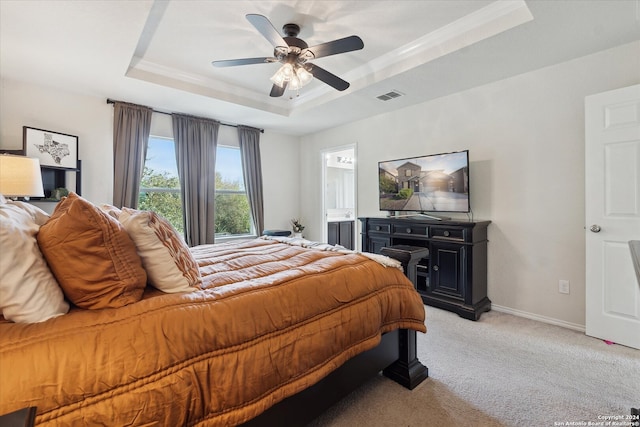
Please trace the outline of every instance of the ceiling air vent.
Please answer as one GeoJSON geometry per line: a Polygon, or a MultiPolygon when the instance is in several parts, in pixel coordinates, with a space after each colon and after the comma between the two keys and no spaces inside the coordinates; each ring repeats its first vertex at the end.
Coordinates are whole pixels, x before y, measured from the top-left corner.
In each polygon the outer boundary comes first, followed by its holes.
{"type": "Polygon", "coordinates": [[[393,90],[385,94],[376,97],[379,99],[383,101],[387,101],[404,95],[404,94],[396,90],[393,90]]]}

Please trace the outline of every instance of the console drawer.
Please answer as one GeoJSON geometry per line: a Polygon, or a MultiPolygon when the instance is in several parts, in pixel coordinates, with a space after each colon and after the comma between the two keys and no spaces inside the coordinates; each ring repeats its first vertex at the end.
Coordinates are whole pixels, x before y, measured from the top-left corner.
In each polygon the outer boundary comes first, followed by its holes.
{"type": "Polygon", "coordinates": [[[428,236],[429,227],[420,225],[412,224],[402,225],[404,224],[393,224],[393,234],[414,235],[426,237],[428,236]]]}
{"type": "Polygon", "coordinates": [[[367,231],[369,231],[381,233],[390,234],[391,228],[391,224],[387,223],[368,223],[367,226],[367,231]]]}
{"type": "Polygon", "coordinates": [[[464,235],[465,230],[458,228],[437,228],[433,227],[432,230],[432,237],[435,238],[464,241],[465,236],[464,235]]]}

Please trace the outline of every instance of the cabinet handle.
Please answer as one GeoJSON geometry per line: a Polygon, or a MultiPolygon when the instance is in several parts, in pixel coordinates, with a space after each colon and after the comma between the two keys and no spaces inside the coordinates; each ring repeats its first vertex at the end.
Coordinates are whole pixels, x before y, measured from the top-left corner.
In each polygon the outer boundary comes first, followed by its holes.
{"type": "Polygon", "coordinates": [[[439,270],[439,266],[437,265],[435,265],[432,267],[433,271],[437,271],[439,270]]]}
{"type": "Polygon", "coordinates": [[[449,237],[450,236],[450,232],[448,231],[444,231],[443,235],[446,237],[449,237]]]}
{"type": "Polygon", "coordinates": [[[377,226],[375,227],[376,231],[380,231],[381,229],[381,227],[379,226],[377,226]]]}
{"type": "Polygon", "coordinates": [[[412,232],[411,228],[407,228],[406,231],[407,234],[410,234],[412,232]]]}

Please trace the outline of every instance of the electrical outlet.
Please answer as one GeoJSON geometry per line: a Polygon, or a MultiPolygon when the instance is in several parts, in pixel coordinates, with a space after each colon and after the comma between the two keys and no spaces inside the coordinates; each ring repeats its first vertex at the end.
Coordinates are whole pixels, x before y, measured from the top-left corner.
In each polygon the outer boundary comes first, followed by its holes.
{"type": "Polygon", "coordinates": [[[565,294],[569,294],[570,292],[570,282],[567,280],[559,280],[559,292],[565,294]]]}

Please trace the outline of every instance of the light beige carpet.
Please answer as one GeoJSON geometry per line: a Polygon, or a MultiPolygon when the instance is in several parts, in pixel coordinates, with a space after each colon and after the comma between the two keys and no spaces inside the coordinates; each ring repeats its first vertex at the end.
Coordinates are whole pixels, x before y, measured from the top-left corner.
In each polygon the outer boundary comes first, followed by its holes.
{"type": "Polygon", "coordinates": [[[383,376],[378,376],[345,398],[312,423],[310,427],[335,426],[412,426],[533,426],[594,425],[608,416],[619,416],[618,422],[626,421],[631,427],[630,409],[640,407],[640,351],[618,345],[608,345],[602,341],[568,329],[493,311],[485,313],[477,323],[463,319],[455,314],[427,306],[427,335],[418,333],[418,357],[429,369],[429,378],[411,392],[383,376]]]}

